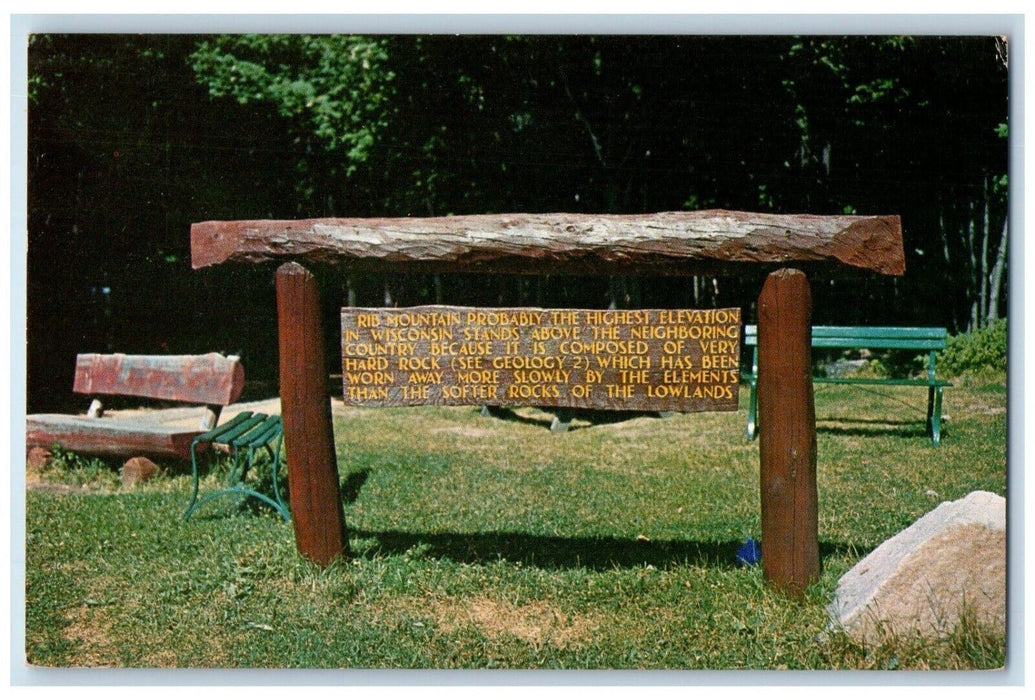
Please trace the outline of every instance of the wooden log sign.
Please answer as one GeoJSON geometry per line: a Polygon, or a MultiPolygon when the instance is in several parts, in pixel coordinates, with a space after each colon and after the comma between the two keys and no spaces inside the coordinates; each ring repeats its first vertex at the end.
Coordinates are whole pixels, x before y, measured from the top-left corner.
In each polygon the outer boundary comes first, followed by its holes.
{"type": "Polygon", "coordinates": [[[427,306],[401,309],[343,308],[342,314],[343,395],[346,405],[366,406],[451,405],[534,406],[621,410],[680,411],[735,411],[738,405],[740,334],[740,308],[685,310],[603,310],[427,306]]]}

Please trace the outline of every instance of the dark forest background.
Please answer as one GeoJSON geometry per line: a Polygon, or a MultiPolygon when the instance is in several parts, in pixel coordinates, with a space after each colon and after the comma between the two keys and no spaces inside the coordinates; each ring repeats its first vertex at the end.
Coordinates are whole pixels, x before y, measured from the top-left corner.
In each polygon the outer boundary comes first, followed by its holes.
{"type": "MultiPolygon", "coordinates": [[[[75,409],[71,388],[75,355],[80,352],[185,353],[217,351],[242,355],[249,378],[276,384],[277,350],[273,269],[259,266],[190,269],[190,223],[215,219],[406,216],[524,212],[630,213],[715,208],[786,213],[900,214],[905,235],[907,272],[903,278],[813,279],[814,323],[936,325],[960,332],[984,326],[1006,314],[1008,49],[998,37],[589,36],[40,35],[30,36],[28,147],[28,411],[75,409]]],[[[323,275],[323,294],[330,329],[344,303],[369,306],[435,303],[603,308],[738,305],[751,323],[762,273],[735,278],[610,278],[323,275]]],[[[337,339],[327,338],[330,358],[337,339]]]]}

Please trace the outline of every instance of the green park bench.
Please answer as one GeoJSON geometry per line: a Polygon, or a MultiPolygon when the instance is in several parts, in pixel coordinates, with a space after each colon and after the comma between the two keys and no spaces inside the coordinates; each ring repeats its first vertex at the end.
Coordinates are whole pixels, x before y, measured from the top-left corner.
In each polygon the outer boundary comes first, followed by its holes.
{"type": "MultiPolygon", "coordinates": [[[[941,413],[943,389],[952,384],[936,377],[936,352],[946,347],[947,332],[945,328],[913,327],[881,327],[813,326],[811,336],[812,348],[869,349],[894,349],[928,351],[928,362],[926,376],[919,378],[887,378],[844,376],[813,376],[813,383],[928,387],[927,429],[934,445],[939,445],[941,434],[941,413]]],[[[744,373],[742,378],[749,383],[750,389],[747,430],[747,438],[752,441],[758,433],[757,402],[758,350],[757,325],[746,325],[743,337],[743,345],[754,348],[751,373],[744,373]]]]}
{"type": "Polygon", "coordinates": [[[193,481],[191,498],[183,515],[185,521],[206,503],[220,496],[239,496],[243,498],[257,498],[275,509],[285,521],[290,520],[290,512],[279,491],[278,480],[283,442],[283,428],[280,416],[244,411],[223,424],[194,438],[191,445],[191,456],[193,481]],[[197,451],[211,445],[223,446],[231,453],[232,461],[226,487],[212,492],[199,499],[200,478],[197,451]],[[250,487],[247,480],[250,471],[255,472],[259,465],[256,458],[264,449],[269,459],[273,498],[250,487]]]}

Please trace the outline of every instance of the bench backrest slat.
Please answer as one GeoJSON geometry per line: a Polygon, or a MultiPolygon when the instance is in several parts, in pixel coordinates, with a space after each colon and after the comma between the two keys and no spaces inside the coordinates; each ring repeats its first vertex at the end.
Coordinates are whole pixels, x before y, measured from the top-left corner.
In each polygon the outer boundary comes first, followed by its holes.
{"type": "Polygon", "coordinates": [[[123,395],[210,405],[228,405],[240,398],[244,385],[244,369],[238,357],[225,357],[215,352],[204,355],[153,356],[114,354],[82,354],[77,356],[74,391],[83,394],[123,395]]]}
{"type": "MultiPolygon", "coordinates": [[[[917,327],[866,327],[816,326],[812,329],[812,347],[849,348],[939,350],[946,347],[947,330],[943,328],[917,327]]],[[[757,325],[746,325],[743,342],[747,347],[757,345],[757,325]]]]}

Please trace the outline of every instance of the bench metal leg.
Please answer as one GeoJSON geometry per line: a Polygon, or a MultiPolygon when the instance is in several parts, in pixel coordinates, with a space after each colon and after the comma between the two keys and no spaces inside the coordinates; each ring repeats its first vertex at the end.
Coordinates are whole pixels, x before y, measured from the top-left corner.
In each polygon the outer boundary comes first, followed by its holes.
{"type": "Polygon", "coordinates": [[[271,477],[274,496],[276,503],[272,504],[278,511],[286,522],[290,520],[290,514],[288,506],[284,502],[279,490],[278,479],[281,464],[280,459],[283,442],[283,436],[282,434],[277,438],[275,451],[271,451],[268,444],[265,446],[271,457],[271,477]]]}
{"type": "Polygon", "coordinates": [[[282,435],[277,441],[276,449],[272,450],[266,446],[271,458],[271,477],[273,484],[274,498],[246,487],[244,481],[254,459],[254,448],[249,449],[247,457],[243,460],[236,446],[233,452],[233,463],[231,467],[227,487],[208,494],[199,500],[198,495],[200,481],[195,452],[192,444],[192,460],[193,482],[191,497],[187,508],[183,515],[184,520],[190,519],[191,515],[211,500],[222,496],[237,495],[243,497],[254,497],[266,503],[276,510],[285,522],[290,521],[290,512],[279,493],[278,477],[282,442],[282,435]]]}
{"type": "Polygon", "coordinates": [[[280,448],[282,441],[282,435],[278,438],[276,452],[268,444],[263,446],[270,457],[270,476],[275,499],[246,486],[245,481],[249,470],[254,464],[256,450],[254,446],[248,448],[247,456],[243,461],[239,461],[240,457],[237,446],[234,447],[234,462],[227,488],[209,495],[198,505],[221,495],[232,495],[236,494],[246,497],[254,497],[266,503],[275,509],[285,522],[290,521],[290,513],[280,496],[277,480],[280,463],[280,448]]]}
{"type": "MultiPolygon", "coordinates": [[[[243,481],[248,468],[248,464],[240,465],[240,455],[235,447],[234,452],[234,462],[230,468],[230,475],[227,481],[227,488],[216,491],[198,500],[198,493],[201,483],[201,476],[198,471],[198,457],[195,449],[199,441],[195,440],[190,446],[190,469],[194,477],[194,484],[190,491],[190,500],[187,504],[187,509],[183,513],[183,520],[188,520],[203,505],[216,497],[230,493],[238,493],[243,490],[233,485],[240,485],[243,481]]],[[[212,449],[211,443],[208,448],[212,449]]],[[[256,495],[261,497],[261,493],[256,495]]]]}
{"type": "Polygon", "coordinates": [[[748,420],[746,434],[748,440],[751,441],[755,439],[758,433],[757,410],[757,380],[750,381],[750,389],[748,413],[748,420]]]}
{"type": "Polygon", "coordinates": [[[941,430],[941,415],[942,409],[943,387],[939,386],[933,386],[929,388],[929,396],[927,416],[927,428],[932,440],[933,445],[937,446],[940,444],[941,430]]]}
{"type": "Polygon", "coordinates": [[[197,499],[199,488],[199,477],[196,450],[199,441],[195,439],[191,444],[190,448],[193,480],[192,487],[192,491],[187,508],[184,512],[182,518],[186,521],[198,507],[197,499]]]}
{"type": "MultiPolygon", "coordinates": [[[[192,512],[200,509],[203,505],[212,500],[219,497],[231,495],[239,495],[243,497],[253,497],[261,500],[269,505],[277,511],[285,521],[290,521],[290,515],[285,509],[283,505],[278,503],[266,495],[253,490],[242,487],[236,487],[212,492],[201,499],[191,508],[192,512]]],[[[185,520],[191,514],[189,513],[185,516],[185,520]]]]}

